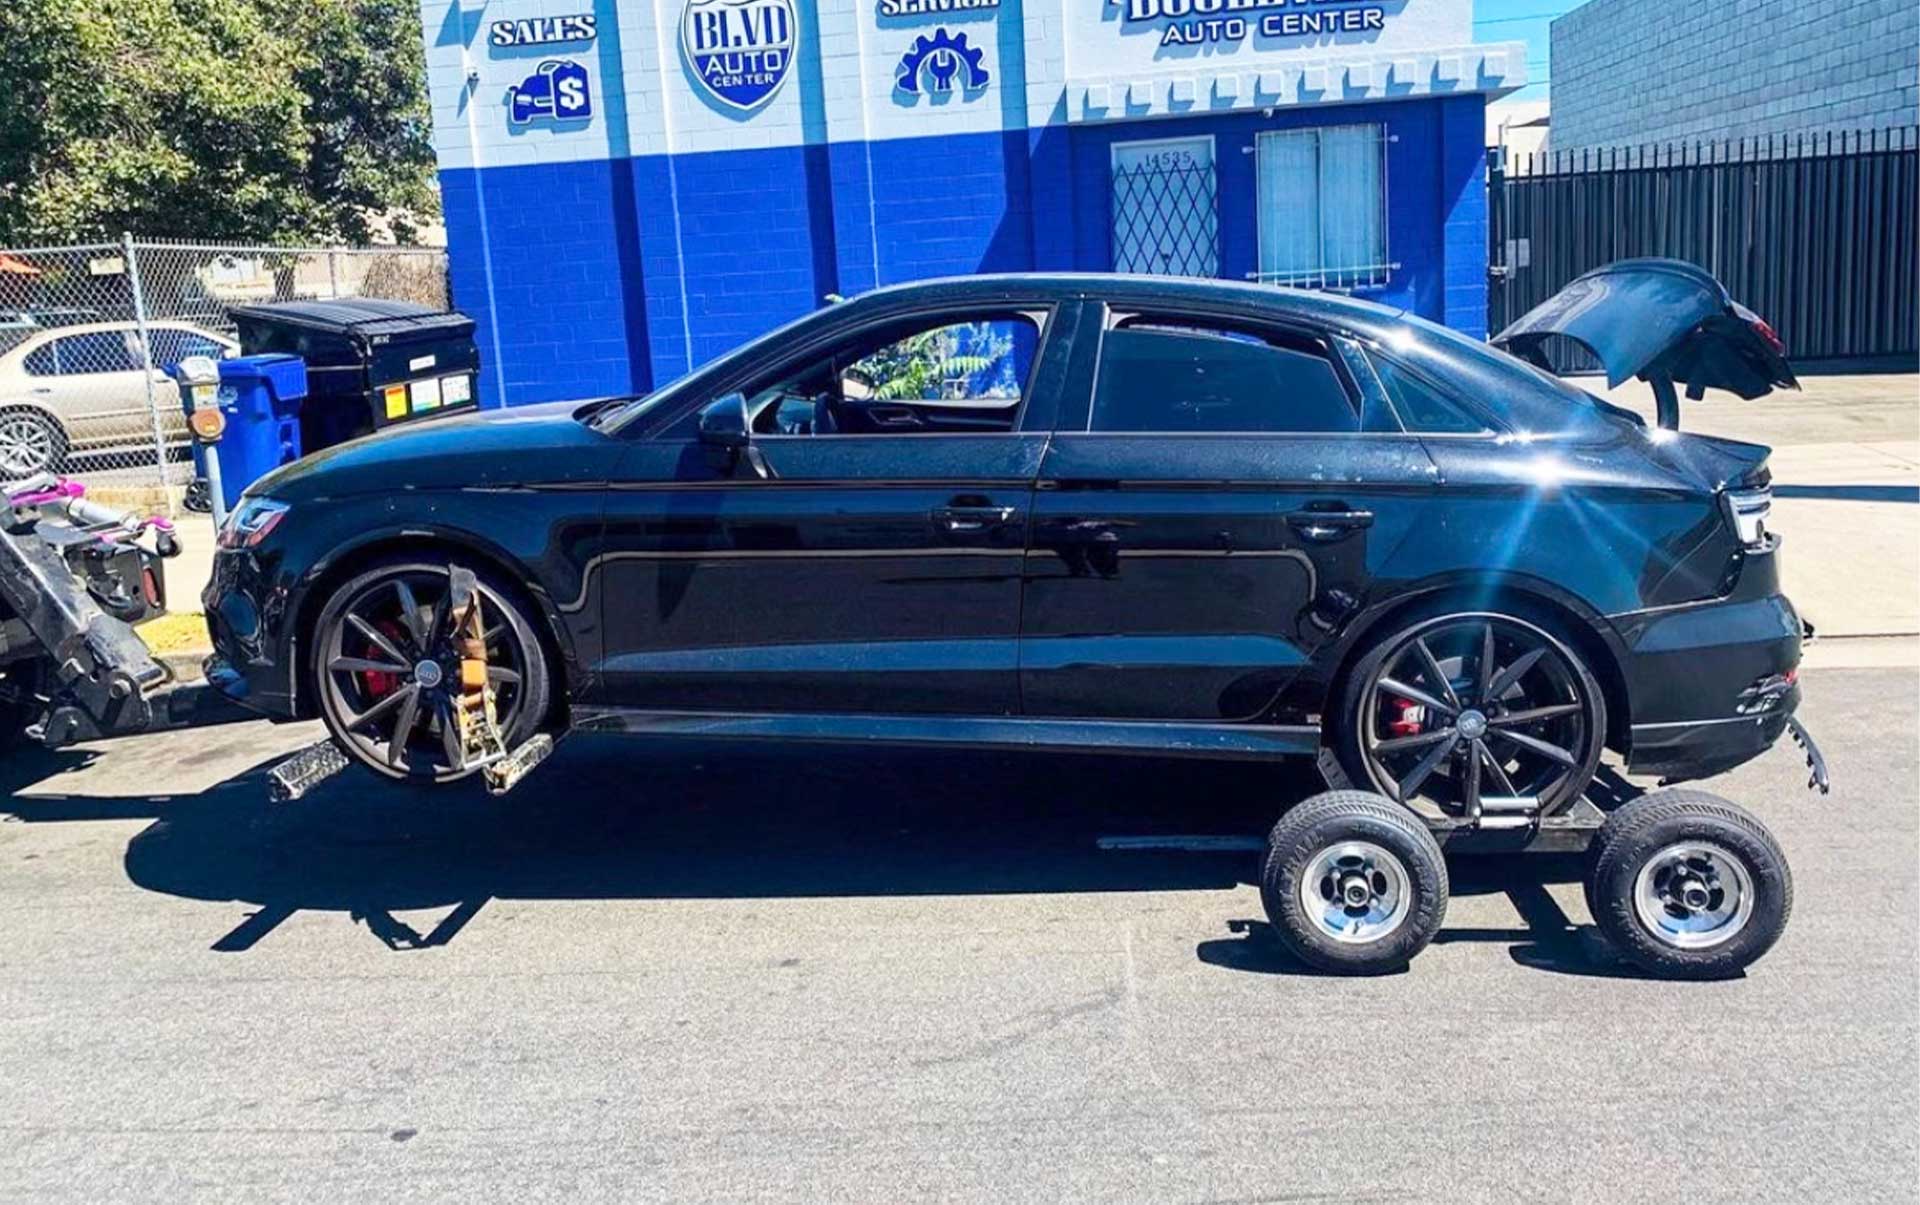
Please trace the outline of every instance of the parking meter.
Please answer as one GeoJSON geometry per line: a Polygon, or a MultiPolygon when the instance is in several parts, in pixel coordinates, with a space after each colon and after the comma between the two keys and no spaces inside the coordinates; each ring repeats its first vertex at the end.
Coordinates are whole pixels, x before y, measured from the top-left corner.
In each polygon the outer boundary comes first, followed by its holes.
{"type": "Polygon", "coordinates": [[[168,370],[179,384],[182,404],[193,441],[195,462],[207,484],[212,518],[217,530],[225,518],[217,444],[225,430],[225,416],[219,404],[220,375],[217,362],[209,357],[192,355],[168,370]]]}

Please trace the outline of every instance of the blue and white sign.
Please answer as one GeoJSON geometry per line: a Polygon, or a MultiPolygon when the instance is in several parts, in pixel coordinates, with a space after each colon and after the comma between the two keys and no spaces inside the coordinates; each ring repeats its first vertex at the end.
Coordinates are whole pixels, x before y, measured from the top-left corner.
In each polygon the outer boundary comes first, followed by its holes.
{"type": "Polygon", "coordinates": [[[508,48],[594,41],[597,35],[597,17],[592,13],[573,15],[497,21],[490,24],[489,42],[495,48],[508,48]]]}
{"type": "Polygon", "coordinates": [[[557,122],[587,121],[591,118],[593,110],[589,78],[585,67],[579,63],[565,60],[547,60],[539,64],[534,73],[508,91],[509,119],[514,125],[524,125],[542,117],[557,122]]]}
{"type": "Polygon", "coordinates": [[[745,113],[754,110],[775,93],[790,72],[797,38],[797,20],[791,0],[689,0],[683,13],[680,31],[681,44],[690,72],[705,91],[720,103],[745,113]]]}
{"type": "Polygon", "coordinates": [[[954,91],[956,83],[964,93],[975,93],[989,85],[990,76],[983,63],[983,51],[971,46],[965,33],[951,33],[943,26],[929,36],[919,36],[902,58],[896,70],[896,87],[900,92],[916,95],[924,94],[945,95],[954,91]]]}

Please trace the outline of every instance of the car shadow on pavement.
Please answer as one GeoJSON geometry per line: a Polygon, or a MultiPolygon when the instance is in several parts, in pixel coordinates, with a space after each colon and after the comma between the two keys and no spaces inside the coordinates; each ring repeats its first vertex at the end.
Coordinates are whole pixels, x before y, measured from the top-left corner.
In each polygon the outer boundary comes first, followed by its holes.
{"type": "MultiPolygon", "coordinates": [[[[1324,788],[1310,766],[829,745],[651,742],[578,735],[509,797],[493,799],[472,782],[435,790],[386,783],[351,767],[291,805],[268,802],[264,763],[200,793],[160,798],[17,794],[0,808],[26,822],[152,817],[125,850],[125,873],[145,889],[190,899],[245,902],[257,909],[211,945],[222,952],[247,951],[298,911],[344,912],[393,950],[445,946],[493,899],[697,899],[1221,890],[1253,882],[1259,866],[1251,849],[1192,848],[1186,837],[1262,837],[1281,807],[1324,788]],[[1102,849],[1102,837],[1166,838],[1170,848],[1102,849]],[[394,913],[451,908],[431,930],[420,933],[394,913]]],[[[1523,898],[1553,902],[1540,883],[1578,875],[1577,859],[1454,859],[1455,895],[1507,891],[1529,923],[1526,930],[1444,930],[1438,940],[1510,942],[1518,962],[1572,973],[1612,973],[1586,954],[1564,913],[1522,905],[1523,898]]],[[[1197,956],[1214,966],[1261,973],[1309,973],[1286,958],[1262,922],[1245,922],[1237,939],[1201,943],[1197,956]]],[[[45,784],[83,752],[32,752],[9,778],[45,784]]]]}

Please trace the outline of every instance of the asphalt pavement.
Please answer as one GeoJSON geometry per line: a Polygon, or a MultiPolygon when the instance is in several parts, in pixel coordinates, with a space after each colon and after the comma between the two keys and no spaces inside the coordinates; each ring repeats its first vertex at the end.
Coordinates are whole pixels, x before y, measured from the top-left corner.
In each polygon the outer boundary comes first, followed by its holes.
{"type": "Polygon", "coordinates": [[[0,1200],[1132,1200],[1912,1201],[1920,1175],[1920,980],[1916,976],[1916,674],[1906,645],[1898,668],[1809,670],[1803,714],[1833,763],[1834,794],[1814,796],[1790,745],[1710,785],[1757,811],[1782,839],[1796,878],[1795,912],[1783,942],[1742,980],[1707,985],[1647,981],[1613,959],[1588,923],[1573,859],[1454,860],[1455,899],[1439,939],[1405,974],[1367,981],[1317,977],[1283,956],[1264,926],[1249,853],[1102,849],[1102,836],[1246,835],[1313,784],[1285,768],[1102,758],[574,739],[505,801],[468,789],[423,798],[349,771],[297,805],[269,805],[259,772],[316,733],[245,720],[7,759],[0,815],[0,1200]]]}

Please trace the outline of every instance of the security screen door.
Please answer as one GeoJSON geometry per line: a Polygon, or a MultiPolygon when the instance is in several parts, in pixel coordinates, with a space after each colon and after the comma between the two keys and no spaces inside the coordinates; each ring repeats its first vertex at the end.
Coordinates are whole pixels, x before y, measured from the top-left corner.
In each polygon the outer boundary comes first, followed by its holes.
{"type": "Polygon", "coordinates": [[[1115,143],[1111,149],[1112,181],[1112,265],[1116,272],[1205,277],[1219,276],[1219,234],[1213,137],[1207,136],[1115,143]]]}

